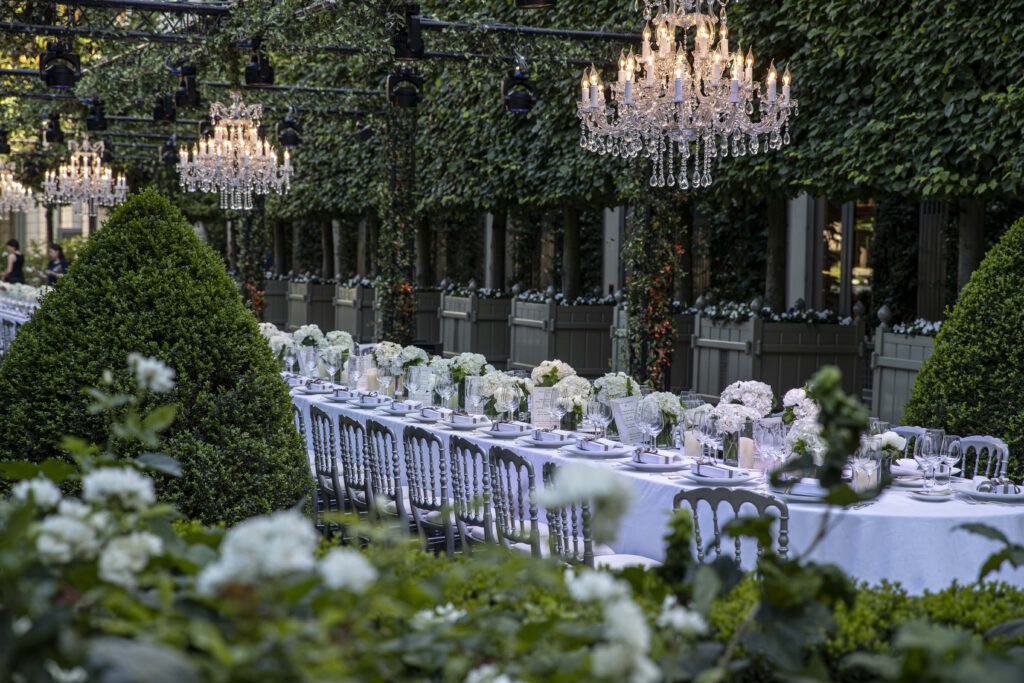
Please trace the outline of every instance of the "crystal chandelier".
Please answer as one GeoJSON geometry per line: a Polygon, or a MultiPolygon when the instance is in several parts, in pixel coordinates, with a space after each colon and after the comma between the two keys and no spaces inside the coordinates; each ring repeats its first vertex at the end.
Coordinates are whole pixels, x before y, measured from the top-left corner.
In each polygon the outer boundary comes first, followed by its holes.
{"type": "Polygon", "coordinates": [[[103,167],[104,142],[91,144],[88,136],[84,135],[81,143],[72,140],[68,146],[71,153],[69,163],[62,164],[58,171],[48,171],[43,184],[44,194],[44,202],[50,204],[73,205],[74,214],[80,213],[83,204],[88,206],[88,216],[97,216],[97,206],[112,207],[126,200],[128,188],[124,175],[114,176],[111,170],[103,167]]]}
{"type": "Polygon", "coordinates": [[[272,190],[280,194],[288,193],[292,172],[289,151],[285,148],[282,164],[274,147],[258,135],[263,106],[259,104],[245,106],[238,93],[232,93],[232,105],[228,107],[221,103],[213,103],[209,114],[213,125],[210,134],[201,138],[193,148],[191,154],[184,146],[180,149],[178,166],[181,188],[189,192],[219,192],[221,209],[250,210],[253,206],[253,194],[266,195],[272,190]]]}
{"type": "Polygon", "coordinates": [[[7,217],[12,213],[25,212],[35,205],[32,190],[26,187],[14,178],[15,167],[13,163],[0,164],[0,217],[7,217]]]}
{"type": "Polygon", "coordinates": [[[797,115],[797,102],[790,97],[791,77],[787,66],[778,88],[779,76],[773,61],[763,84],[753,80],[753,52],[730,52],[725,0],[643,0],[645,25],[640,55],[621,52],[616,81],[607,86],[608,101],[599,71],[592,66],[584,72],[576,111],[581,121],[581,147],[596,153],[630,159],[642,154],[652,162],[651,187],[677,186],[681,190],[712,185],[711,162],[715,157],[740,156],[778,149],[789,142],[789,114],[797,115]]]}

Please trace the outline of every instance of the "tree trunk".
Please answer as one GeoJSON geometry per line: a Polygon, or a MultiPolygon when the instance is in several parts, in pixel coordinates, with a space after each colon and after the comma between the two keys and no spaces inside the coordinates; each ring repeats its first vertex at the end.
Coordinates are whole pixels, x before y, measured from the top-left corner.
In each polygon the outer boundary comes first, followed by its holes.
{"type": "Polygon", "coordinates": [[[502,289],[505,284],[506,240],[508,215],[504,206],[496,208],[492,215],[490,234],[489,249],[486,259],[485,286],[494,289],[502,289]]]}
{"type": "Polygon", "coordinates": [[[984,231],[985,205],[983,201],[975,199],[966,199],[959,202],[958,225],[959,229],[958,252],[957,291],[962,290],[969,280],[971,275],[977,268],[982,258],[984,250],[984,231]]]}
{"type": "Polygon", "coordinates": [[[369,261],[368,257],[369,249],[369,216],[361,218],[358,225],[357,242],[356,246],[357,250],[356,267],[357,275],[364,277],[369,275],[369,261]]]}
{"type": "Polygon", "coordinates": [[[581,283],[580,270],[581,257],[580,250],[580,211],[574,207],[565,207],[563,218],[562,280],[561,288],[566,301],[571,301],[579,296],[581,283]]]}
{"type": "Polygon", "coordinates": [[[767,208],[768,233],[767,238],[767,267],[765,297],[765,304],[775,311],[783,311],[786,307],[786,270],[788,225],[787,220],[787,201],[781,194],[773,193],[768,197],[767,208]]]}
{"type": "Polygon", "coordinates": [[[343,260],[343,248],[344,238],[341,220],[331,219],[332,253],[332,258],[334,266],[334,272],[335,276],[339,281],[345,279],[343,260]]]}
{"type": "Polygon", "coordinates": [[[291,225],[292,231],[292,243],[291,266],[291,270],[294,275],[298,275],[302,274],[301,250],[301,224],[299,220],[293,220],[291,225]]]}
{"type": "Polygon", "coordinates": [[[229,219],[226,224],[226,245],[228,268],[229,272],[237,272],[237,255],[235,245],[235,221],[229,219]]]}
{"type": "Polygon", "coordinates": [[[320,221],[321,235],[321,273],[323,278],[328,279],[335,277],[335,262],[333,240],[332,225],[326,221],[320,221]]]}

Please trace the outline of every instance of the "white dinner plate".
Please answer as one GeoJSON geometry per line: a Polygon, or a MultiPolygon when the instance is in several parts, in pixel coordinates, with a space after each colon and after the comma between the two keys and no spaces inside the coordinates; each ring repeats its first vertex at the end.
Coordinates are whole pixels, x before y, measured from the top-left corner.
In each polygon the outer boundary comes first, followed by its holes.
{"type": "Polygon", "coordinates": [[[773,496],[785,502],[790,503],[821,504],[825,502],[825,496],[811,496],[792,494],[772,489],[768,492],[773,496]]]}
{"type": "Polygon", "coordinates": [[[960,483],[952,483],[951,488],[956,492],[976,500],[988,502],[995,502],[1017,504],[1024,503],[1024,492],[1015,494],[1003,494],[988,492],[981,492],[976,490],[977,484],[973,482],[964,482],[960,483]]]}
{"type": "Polygon", "coordinates": [[[397,416],[404,416],[409,414],[413,412],[418,409],[403,408],[405,409],[395,409],[389,406],[385,406],[381,408],[385,413],[390,415],[397,416]]]}
{"type": "Polygon", "coordinates": [[[574,457],[596,459],[613,459],[622,458],[626,456],[630,453],[630,449],[626,447],[612,448],[605,451],[583,450],[579,449],[573,442],[571,445],[565,446],[562,450],[563,453],[574,457]]]}
{"type": "Polygon", "coordinates": [[[515,442],[525,446],[536,448],[556,449],[565,447],[570,444],[574,445],[575,439],[570,438],[562,440],[537,440],[532,437],[521,437],[515,442]]]}
{"type": "Polygon", "coordinates": [[[340,397],[331,395],[326,397],[326,401],[334,403],[349,403],[352,399],[352,397],[340,397]]]}
{"type": "Polygon", "coordinates": [[[373,409],[382,408],[389,405],[388,401],[376,402],[378,401],[370,402],[364,402],[358,399],[350,401],[349,403],[352,407],[362,409],[373,409]]]}
{"type": "Polygon", "coordinates": [[[625,466],[639,471],[655,473],[674,472],[684,470],[690,468],[690,464],[685,462],[680,462],[660,464],[636,462],[632,460],[624,462],[625,466]]]}
{"type": "Polygon", "coordinates": [[[477,427],[480,435],[496,439],[507,440],[517,439],[522,437],[529,432],[529,430],[513,431],[497,431],[492,429],[490,425],[483,427],[477,427]]]}
{"type": "Polygon", "coordinates": [[[757,481],[756,477],[752,474],[747,472],[738,472],[736,477],[729,478],[725,478],[698,476],[692,473],[684,474],[683,478],[687,479],[694,483],[706,486],[723,486],[728,487],[745,486],[757,481]]]}
{"type": "Polygon", "coordinates": [[[924,485],[924,477],[912,477],[914,478],[899,476],[901,477],[894,477],[892,482],[894,486],[903,488],[916,489],[922,489],[924,485]]]}
{"type": "Polygon", "coordinates": [[[488,419],[487,421],[468,423],[458,423],[446,421],[442,422],[443,426],[455,431],[471,431],[480,429],[482,427],[489,427],[491,423],[488,419]]]}
{"type": "Polygon", "coordinates": [[[951,489],[947,489],[941,492],[918,490],[913,490],[909,491],[909,494],[912,498],[926,502],[944,502],[953,499],[953,492],[951,489]]]}

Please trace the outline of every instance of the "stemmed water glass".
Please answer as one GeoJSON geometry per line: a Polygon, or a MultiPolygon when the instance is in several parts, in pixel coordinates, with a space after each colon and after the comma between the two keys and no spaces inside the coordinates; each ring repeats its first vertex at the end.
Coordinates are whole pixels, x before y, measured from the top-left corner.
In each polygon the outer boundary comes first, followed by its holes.
{"type": "Polygon", "coordinates": [[[295,367],[298,362],[297,352],[293,346],[287,346],[283,355],[285,370],[291,374],[295,374],[295,367]]]}
{"type": "Polygon", "coordinates": [[[963,457],[963,451],[959,436],[951,435],[943,436],[938,458],[939,462],[936,474],[936,488],[945,488],[949,486],[951,480],[953,468],[959,464],[963,457]]]}
{"type": "Polygon", "coordinates": [[[337,373],[342,363],[342,351],[335,347],[328,347],[320,352],[320,359],[323,363],[329,375],[329,381],[334,382],[337,373]]]}
{"type": "Polygon", "coordinates": [[[386,396],[391,396],[391,387],[395,381],[394,369],[389,365],[384,365],[379,367],[378,366],[377,379],[386,396]]]}
{"type": "Polygon", "coordinates": [[[360,357],[356,355],[352,355],[348,361],[348,373],[350,383],[353,389],[358,389],[359,379],[363,376],[362,365],[360,361],[360,357]]]}
{"type": "Polygon", "coordinates": [[[914,459],[922,470],[924,481],[924,489],[928,490],[934,487],[935,479],[935,465],[938,461],[941,441],[937,442],[932,430],[927,430],[924,434],[918,437],[914,444],[914,459]]]}
{"type": "Polygon", "coordinates": [[[472,414],[478,414],[482,412],[482,387],[483,377],[472,376],[465,379],[465,383],[466,411],[472,414]]]}
{"type": "Polygon", "coordinates": [[[703,448],[701,452],[706,452],[711,462],[717,462],[717,453],[721,449],[722,437],[718,427],[718,418],[709,412],[706,412],[701,419],[698,436],[703,448]]]}
{"type": "Polygon", "coordinates": [[[769,418],[761,420],[753,422],[753,435],[756,455],[760,458],[767,479],[783,460],[785,453],[785,435],[784,424],[777,418],[769,418]]]}
{"type": "Polygon", "coordinates": [[[508,412],[508,417],[507,419],[510,424],[514,421],[514,414],[521,402],[521,394],[520,390],[517,386],[507,385],[500,388],[496,394],[496,406],[499,411],[508,412]]]}
{"type": "Polygon", "coordinates": [[[663,415],[660,408],[654,404],[641,402],[637,412],[637,418],[642,432],[651,439],[649,449],[654,453],[657,449],[657,438],[663,429],[665,424],[663,415]]]}
{"type": "Polygon", "coordinates": [[[612,420],[612,413],[609,404],[595,395],[591,397],[587,407],[587,416],[601,429],[601,439],[606,436],[608,426],[612,420]]]}
{"type": "Polygon", "coordinates": [[[561,429],[563,419],[570,411],[572,407],[572,403],[571,399],[564,398],[560,396],[556,398],[553,407],[553,411],[557,419],[557,428],[561,429]]]}
{"type": "Polygon", "coordinates": [[[869,418],[869,431],[871,436],[883,434],[889,430],[890,425],[889,423],[878,418],[869,418]]]}
{"type": "Polygon", "coordinates": [[[456,391],[456,386],[450,374],[446,373],[441,373],[436,376],[434,390],[442,398],[442,407],[447,407],[452,397],[456,391]]]}

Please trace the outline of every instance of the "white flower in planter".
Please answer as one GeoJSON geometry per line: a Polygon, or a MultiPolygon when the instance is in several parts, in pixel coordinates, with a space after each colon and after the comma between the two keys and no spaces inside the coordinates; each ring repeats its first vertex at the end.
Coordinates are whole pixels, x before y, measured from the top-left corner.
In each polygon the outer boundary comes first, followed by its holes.
{"type": "Polygon", "coordinates": [[[355,593],[363,593],[376,579],[378,575],[377,570],[363,554],[358,551],[344,548],[334,548],[321,560],[318,569],[325,586],[333,590],[343,589],[355,593]]]}
{"type": "Polygon", "coordinates": [[[102,507],[117,506],[125,510],[142,511],[155,504],[156,498],[152,479],[134,470],[120,467],[110,467],[96,470],[86,475],[82,483],[83,497],[86,502],[102,507]]]}

